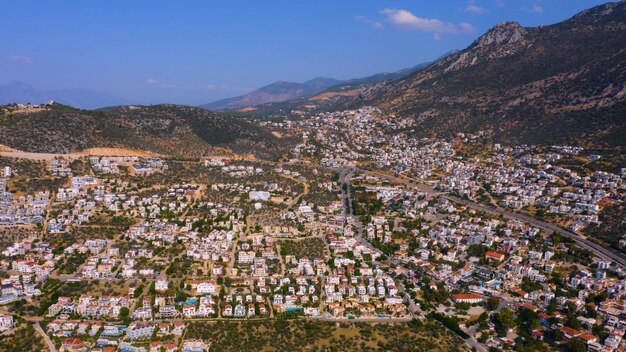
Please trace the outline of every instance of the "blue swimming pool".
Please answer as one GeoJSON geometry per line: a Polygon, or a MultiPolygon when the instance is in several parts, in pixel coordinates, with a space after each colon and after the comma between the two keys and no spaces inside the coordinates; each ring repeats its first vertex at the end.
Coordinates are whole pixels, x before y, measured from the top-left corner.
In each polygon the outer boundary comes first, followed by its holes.
{"type": "Polygon", "coordinates": [[[197,298],[191,298],[189,299],[184,303],[188,305],[192,304],[195,304],[198,300],[197,298]]]}

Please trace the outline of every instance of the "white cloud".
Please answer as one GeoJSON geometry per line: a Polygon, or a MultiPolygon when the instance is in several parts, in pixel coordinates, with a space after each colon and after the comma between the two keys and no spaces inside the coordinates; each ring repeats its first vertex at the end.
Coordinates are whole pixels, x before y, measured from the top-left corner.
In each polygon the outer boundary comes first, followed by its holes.
{"type": "Polygon", "coordinates": [[[482,14],[486,12],[486,9],[475,4],[474,1],[470,1],[466,4],[465,9],[468,13],[469,12],[476,14],[482,14]]]}
{"type": "Polygon", "coordinates": [[[469,33],[476,33],[476,29],[472,24],[464,22],[462,22],[458,24],[458,26],[461,30],[462,32],[469,33]]]}
{"type": "Polygon", "coordinates": [[[361,22],[367,24],[372,28],[377,30],[384,29],[384,25],[380,22],[371,20],[364,16],[360,15],[356,16],[356,21],[361,22]]]}
{"type": "Polygon", "coordinates": [[[414,30],[437,33],[449,33],[456,34],[465,32],[466,33],[471,33],[475,31],[474,27],[471,24],[465,23],[456,24],[444,22],[438,19],[423,18],[415,16],[414,14],[406,10],[390,8],[386,8],[380,12],[386,16],[386,20],[393,25],[399,28],[409,30],[414,30]]]}
{"type": "Polygon", "coordinates": [[[433,35],[433,39],[436,41],[440,41],[441,37],[442,36],[438,33],[434,33],[433,35]]]}
{"type": "Polygon", "coordinates": [[[375,29],[384,29],[384,25],[381,22],[375,21],[371,23],[371,27],[375,29]]]}
{"type": "Polygon", "coordinates": [[[145,81],[145,82],[147,85],[160,88],[175,88],[176,86],[175,84],[167,83],[162,83],[157,80],[153,78],[150,78],[145,81]]]}
{"type": "Polygon", "coordinates": [[[381,11],[381,13],[387,16],[387,20],[394,25],[406,29],[410,29],[423,31],[440,33],[449,32],[454,32],[456,29],[454,25],[445,23],[437,19],[421,18],[416,16],[407,10],[387,8],[381,11]]]}
{"type": "Polygon", "coordinates": [[[34,62],[33,61],[30,57],[18,55],[10,55],[6,57],[6,59],[7,61],[12,62],[23,64],[31,64],[34,62]]]}
{"type": "Polygon", "coordinates": [[[507,5],[506,4],[504,0],[496,0],[495,2],[495,6],[498,8],[503,8],[507,5]]]}
{"type": "Polygon", "coordinates": [[[530,12],[537,13],[542,13],[544,10],[542,6],[535,3],[530,11],[530,12]]]}

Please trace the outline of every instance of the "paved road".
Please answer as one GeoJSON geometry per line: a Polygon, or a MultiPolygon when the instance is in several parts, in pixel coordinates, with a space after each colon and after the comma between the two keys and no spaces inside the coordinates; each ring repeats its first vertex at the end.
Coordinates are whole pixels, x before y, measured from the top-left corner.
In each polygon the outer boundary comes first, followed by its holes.
{"type": "MultiPolygon", "coordinates": [[[[353,215],[352,204],[353,206],[350,181],[352,174],[357,170],[353,168],[345,168],[340,171],[340,183],[346,185],[345,191],[342,185],[342,201],[344,202],[343,215],[346,223],[350,221],[354,226],[357,240],[363,245],[367,247],[372,251],[377,253],[381,256],[385,254],[378,248],[373,245],[363,237],[363,225],[358,216],[353,215]]],[[[392,259],[388,259],[392,263],[398,265],[398,262],[392,259]]]]}
{"type": "Polygon", "coordinates": [[[47,345],[50,352],[57,352],[56,348],[54,344],[49,337],[43,330],[40,325],[37,321],[34,325],[35,330],[43,337],[47,345]]]}
{"type": "Polygon", "coordinates": [[[466,343],[472,347],[473,347],[478,351],[483,352],[487,352],[488,350],[485,346],[474,338],[475,333],[476,335],[477,328],[476,326],[472,326],[472,327],[468,329],[464,332],[471,336],[465,340],[466,343]]]}
{"type": "MultiPolygon", "coordinates": [[[[345,168],[340,171],[340,182],[347,185],[345,191],[342,186],[342,196],[344,204],[344,216],[346,220],[351,217],[356,228],[356,237],[359,242],[381,255],[385,254],[381,250],[375,247],[363,237],[363,226],[358,217],[352,215],[352,203],[350,179],[353,173],[357,171],[355,168],[345,168]],[[346,211],[346,200],[348,203],[348,211],[346,211]]],[[[408,293],[404,290],[404,286],[401,282],[398,286],[400,293],[408,304],[408,309],[412,317],[401,318],[397,318],[393,321],[407,321],[417,316],[424,316],[425,314],[415,303],[408,293]]],[[[468,339],[463,339],[467,344],[480,352],[488,352],[487,348],[471,335],[468,339]]],[[[426,185],[415,184],[414,186],[420,191],[433,195],[439,193],[426,185]]],[[[386,261],[396,266],[404,264],[393,257],[388,257],[386,261]]],[[[380,322],[381,318],[365,318],[358,321],[365,321],[380,322]]]]}
{"type": "Polygon", "coordinates": [[[454,202],[459,203],[474,209],[494,215],[500,215],[508,219],[513,219],[522,221],[530,224],[547,232],[556,232],[573,240],[579,247],[587,249],[593,252],[597,256],[602,259],[609,262],[614,262],[623,268],[626,268],[626,256],[613,250],[604,247],[587,239],[582,236],[570,231],[564,229],[554,224],[543,221],[528,215],[498,208],[498,209],[473,202],[449,195],[443,197],[454,202]]]}
{"type": "MultiPolygon", "coordinates": [[[[76,281],[74,282],[83,281],[95,281],[97,280],[103,282],[122,282],[135,283],[142,282],[145,280],[142,278],[124,278],[112,277],[92,278],[82,277],[77,274],[59,274],[54,272],[50,275],[50,279],[51,278],[62,281],[71,281],[69,282],[76,281]]],[[[146,282],[153,282],[157,280],[157,278],[145,278],[146,282]]]]}
{"type": "MultiPolygon", "coordinates": [[[[528,215],[499,208],[495,208],[446,194],[440,194],[444,198],[476,210],[510,219],[523,221],[547,232],[556,232],[565,237],[572,239],[576,245],[591,251],[598,257],[606,261],[615,263],[621,267],[626,269],[626,255],[622,254],[593,242],[580,235],[562,228],[556,225],[533,217],[528,215]]],[[[429,186],[404,177],[393,176],[380,172],[365,170],[358,170],[364,173],[395,181],[432,195],[438,194],[436,190],[429,186]]]]}

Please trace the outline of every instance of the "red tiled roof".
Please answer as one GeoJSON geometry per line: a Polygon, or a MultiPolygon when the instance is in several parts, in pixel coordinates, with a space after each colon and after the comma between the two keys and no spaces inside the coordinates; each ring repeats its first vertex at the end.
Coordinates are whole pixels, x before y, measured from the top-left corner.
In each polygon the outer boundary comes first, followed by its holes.
{"type": "Polygon", "coordinates": [[[480,295],[478,294],[469,293],[465,294],[456,294],[452,295],[453,298],[458,300],[459,299],[480,299],[484,298],[480,295]]]}

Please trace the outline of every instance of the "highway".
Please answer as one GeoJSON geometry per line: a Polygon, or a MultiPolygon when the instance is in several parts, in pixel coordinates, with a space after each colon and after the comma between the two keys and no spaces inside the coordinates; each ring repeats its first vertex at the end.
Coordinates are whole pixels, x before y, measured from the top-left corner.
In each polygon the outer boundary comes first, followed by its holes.
{"type": "Polygon", "coordinates": [[[626,255],[600,245],[587,239],[582,236],[551,223],[536,218],[528,215],[508,210],[493,207],[467,200],[447,194],[442,194],[429,186],[411,179],[405,177],[391,176],[385,173],[374,171],[358,169],[360,172],[382,178],[388,180],[398,182],[411,187],[419,191],[425,192],[432,196],[438,194],[443,198],[448,200],[491,215],[501,216],[507,219],[518,220],[532,225],[546,232],[550,233],[555,232],[565,237],[572,239],[577,246],[591,251],[599,258],[608,262],[613,262],[623,269],[626,269],[626,255]]]}
{"type": "Polygon", "coordinates": [[[591,251],[598,257],[608,262],[614,262],[623,268],[626,268],[626,256],[589,240],[582,236],[570,231],[564,229],[554,224],[543,221],[528,215],[507,210],[501,209],[497,209],[487,206],[462,199],[454,196],[447,195],[443,197],[451,201],[470,207],[470,208],[494,215],[500,215],[508,219],[513,219],[522,221],[530,224],[538,228],[547,232],[555,232],[565,237],[572,239],[576,245],[591,251]]]}
{"type": "MultiPolygon", "coordinates": [[[[469,208],[489,214],[497,216],[501,216],[507,219],[518,220],[529,224],[549,233],[555,232],[573,240],[575,244],[582,248],[592,251],[594,255],[608,262],[614,262],[622,268],[626,268],[626,256],[613,250],[604,247],[588,240],[582,236],[570,231],[564,229],[554,224],[546,222],[528,215],[519,213],[474,202],[440,192],[429,186],[411,179],[389,175],[385,173],[353,168],[340,170],[340,182],[348,184],[347,190],[343,192],[345,203],[346,197],[349,202],[349,210],[351,210],[351,198],[349,182],[351,175],[357,171],[384,179],[390,181],[394,181],[410,187],[417,191],[424,192],[431,196],[439,196],[452,202],[463,205],[469,208]]],[[[464,340],[469,346],[480,352],[486,352],[488,348],[474,338],[475,331],[470,330],[468,332],[470,337],[464,340]]],[[[372,247],[371,244],[362,237],[362,225],[357,232],[357,237],[359,241],[372,247]]],[[[415,316],[418,312],[411,299],[407,297],[409,302],[409,310],[415,316]]],[[[505,302],[501,302],[498,312],[500,310],[505,302]]],[[[349,216],[344,210],[344,215],[349,216]]]]}

